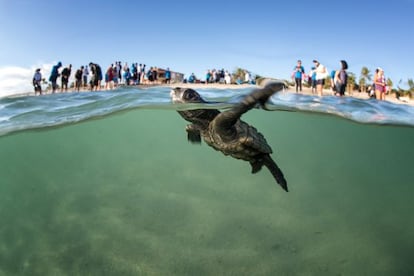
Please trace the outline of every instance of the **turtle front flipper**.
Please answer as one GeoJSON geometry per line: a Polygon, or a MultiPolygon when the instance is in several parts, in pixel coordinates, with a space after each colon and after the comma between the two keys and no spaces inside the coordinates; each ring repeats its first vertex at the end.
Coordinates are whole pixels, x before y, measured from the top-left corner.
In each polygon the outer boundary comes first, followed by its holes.
{"type": "Polygon", "coordinates": [[[191,124],[186,126],[187,138],[189,142],[199,144],[201,143],[201,137],[200,130],[197,128],[198,127],[192,124],[191,124]]]}
{"type": "Polygon", "coordinates": [[[286,85],[282,82],[273,82],[268,84],[262,89],[256,89],[251,93],[244,97],[244,99],[230,110],[221,113],[214,119],[215,123],[215,126],[222,130],[228,130],[240,119],[241,115],[253,108],[259,103],[262,107],[270,97],[277,92],[281,91],[286,85]]]}

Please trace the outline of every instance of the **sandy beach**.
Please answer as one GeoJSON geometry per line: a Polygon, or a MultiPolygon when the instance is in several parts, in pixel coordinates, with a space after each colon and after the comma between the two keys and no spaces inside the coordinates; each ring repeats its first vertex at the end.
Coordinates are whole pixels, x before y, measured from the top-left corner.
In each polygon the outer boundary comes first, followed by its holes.
{"type": "MultiPolygon", "coordinates": [[[[252,89],[257,87],[257,85],[245,84],[238,85],[236,84],[207,84],[195,83],[197,84],[191,83],[178,83],[180,84],[160,85],[166,87],[185,87],[192,88],[196,90],[202,88],[225,89],[233,89],[252,88],[252,89]]],[[[414,100],[407,97],[400,97],[400,100],[395,97],[395,93],[390,95],[386,95],[386,101],[388,101],[397,104],[406,104],[414,106],[414,100]]],[[[354,97],[359,99],[370,100],[369,94],[355,91],[350,95],[347,91],[345,95],[347,97],[354,97]]],[[[301,94],[310,95],[317,95],[312,93],[311,88],[303,87],[301,94]]],[[[323,89],[323,96],[334,96],[334,93],[328,89],[323,89]]],[[[290,86],[285,92],[290,93],[296,93],[294,86],[290,86]]]]}
{"type": "MultiPolygon", "coordinates": [[[[207,84],[203,83],[183,83],[161,84],[154,84],[150,85],[146,84],[137,86],[132,86],[130,87],[144,88],[157,86],[164,87],[183,87],[192,88],[196,90],[205,88],[216,89],[235,89],[252,88],[260,87],[270,80],[267,80],[258,85],[248,84],[227,84],[211,83],[207,84]]],[[[400,99],[396,99],[395,94],[387,95],[385,100],[396,104],[405,104],[409,105],[414,106],[414,100],[407,97],[400,97],[400,99]]],[[[370,99],[367,93],[357,92],[359,91],[355,91],[350,95],[347,91],[345,94],[346,97],[353,97],[366,100],[370,99]]],[[[311,88],[303,87],[303,90],[299,93],[307,95],[316,95],[311,93],[311,88]]],[[[323,89],[323,96],[334,96],[333,92],[329,89],[323,89]]],[[[33,96],[35,92],[30,92],[17,95],[15,97],[24,96],[33,96]]],[[[291,86],[284,92],[291,93],[295,93],[295,87],[291,86]]],[[[55,92],[58,93],[75,93],[73,87],[66,92],[55,92]]],[[[48,95],[52,94],[51,91],[44,91],[42,95],[48,95]]],[[[81,88],[81,92],[90,92],[90,89],[81,88]]],[[[106,91],[102,85],[102,90],[97,91],[99,92],[106,91]]]]}

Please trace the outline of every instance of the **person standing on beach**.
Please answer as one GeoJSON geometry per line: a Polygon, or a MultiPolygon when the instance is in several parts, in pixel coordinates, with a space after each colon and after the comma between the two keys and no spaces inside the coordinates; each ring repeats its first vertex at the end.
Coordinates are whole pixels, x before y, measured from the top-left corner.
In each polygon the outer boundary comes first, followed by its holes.
{"type": "Polygon", "coordinates": [[[157,67],[153,67],[152,75],[154,83],[154,84],[158,84],[158,71],[157,67]]]}
{"type": "Polygon", "coordinates": [[[64,68],[61,74],[61,82],[62,86],[61,89],[62,93],[63,91],[67,92],[68,88],[68,84],[70,75],[71,75],[71,70],[72,66],[70,63],[69,66],[64,68]]]}
{"type": "Polygon", "coordinates": [[[167,69],[165,73],[165,82],[166,84],[170,84],[171,80],[171,72],[168,66],[167,69]]]}
{"type": "Polygon", "coordinates": [[[313,60],[314,65],[315,63],[316,77],[316,89],[319,97],[320,95],[320,98],[323,94],[323,87],[325,83],[325,79],[327,75],[327,72],[326,67],[321,64],[316,60],[313,60]]]}
{"type": "Polygon", "coordinates": [[[386,87],[386,83],[383,69],[379,67],[378,67],[374,76],[375,95],[377,100],[385,100],[386,87]]]}
{"type": "Polygon", "coordinates": [[[140,75],[141,73],[140,82],[140,83],[145,84],[145,79],[146,73],[145,75],[146,68],[146,64],[143,64],[141,68],[140,75]]]}
{"type": "Polygon", "coordinates": [[[124,66],[122,68],[122,74],[123,82],[127,85],[129,85],[129,79],[128,80],[125,79],[125,75],[128,70],[128,73],[130,79],[131,75],[130,69],[127,62],[125,62],[124,66]]]}
{"type": "Polygon", "coordinates": [[[225,84],[231,84],[231,76],[229,72],[228,71],[227,69],[225,72],[225,75],[224,80],[225,84]]]}
{"type": "Polygon", "coordinates": [[[310,80],[311,84],[310,83],[311,87],[311,90],[312,94],[316,94],[316,68],[314,67],[312,67],[310,72],[309,73],[310,80]]]}
{"type": "Polygon", "coordinates": [[[49,78],[50,83],[51,81],[52,89],[52,93],[55,93],[58,86],[57,83],[57,79],[60,75],[59,72],[59,68],[63,65],[61,64],[63,63],[59,62],[54,66],[53,66],[50,77],[49,78]]]}
{"type": "Polygon", "coordinates": [[[144,66],[140,63],[138,66],[137,79],[137,83],[138,85],[142,84],[141,74],[142,70],[142,66],[144,66]]]}
{"type": "Polygon", "coordinates": [[[208,72],[206,74],[206,79],[205,83],[207,84],[211,82],[212,74],[210,69],[206,71],[208,72]]]}
{"type": "Polygon", "coordinates": [[[82,74],[83,82],[83,86],[86,88],[88,85],[88,80],[89,70],[87,65],[86,65],[83,70],[82,74]]]}
{"type": "Polygon", "coordinates": [[[131,76],[132,74],[131,80],[132,78],[132,84],[135,85],[137,84],[138,76],[138,70],[137,65],[136,63],[132,63],[131,67],[130,71],[131,69],[131,76]]]}
{"type": "Polygon", "coordinates": [[[112,90],[113,88],[113,81],[114,77],[113,72],[113,64],[111,64],[108,68],[105,75],[105,89],[108,90],[112,90]]]}
{"type": "Polygon", "coordinates": [[[81,66],[80,69],[78,69],[75,73],[75,91],[80,92],[80,88],[82,85],[82,79],[84,68],[84,66],[81,66]]]}
{"type": "Polygon", "coordinates": [[[101,67],[97,64],[90,62],[89,66],[91,70],[92,74],[91,83],[91,91],[97,91],[101,86],[102,76],[102,72],[101,67]]]}
{"type": "Polygon", "coordinates": [[[130,84],[131,75],[129,67],[124,68],[126,67],[124,67],[123,80],[124,78],[125,85],[129,86],[130,84]]]}
{"type": "Polygon", "coordinates": [[[251,76],[249,71],[245,70],[244,82],[248,84],[251,84],[251,76]]]}
{"type": "Polygon", "coordinates": [[[330,74],[330,83],[331,89],[334,95],[338,94],[335,92],[337,92],[336,88],[337,90],[335,83],[335,76],[337,71],[333,70],[332,70],[330,74]]]}
{"type": "Polygon", "coordinates": [[[113,73],[113,85],[115,89],[118,85],[118,67],[116,63],[115,62],[115,67],[114,65],[112,69],[113,73]]]}
{"type": "Polygon", "coordinates": [[[149,84],[152,84],[153,82],[153,74],[152,76],[153,72],[153,67],[149,67],[151,68],[148,70],[146,75],[148,80],[149,84]]]}
{"type": "Polygon", "coordinates": [[[336,95],[340,96],[344,96],[347,84],[348,76],[346,70],[348,69],[348,65],[346,61],[344,60],[342,60],[340,61],[341,65],[341,69],[336,71],[335,74],[334,79],[336,95]]]}
{"type": "Polygon", "coordinates": [[[294,67],[293,74],[295,80],[296,88],[296,92],[300,91],[301,93],[302,89],[302,78],[305,71],[304,70],[304,66],[303,68],[301,60],[298,60],[297,63],[298,64],[294,67]]]}
{"type": "Polygon", "coordinates": [[[121,61],[117,61],[115,66],[117,70],[118,76],[118,83],[120,83],[121,85],[122,81],[122,66],[121,61]]]}
{"type": "Polygon", "coordinates": [[[33,83],[35,95],[36,96],[38,92],[40,94],[38,95],[42,95],[42,90],[41,86],[42,76],[40,72],[41,70],[39,67],[38,70],[37,68],[33,77],[33,83]]]}

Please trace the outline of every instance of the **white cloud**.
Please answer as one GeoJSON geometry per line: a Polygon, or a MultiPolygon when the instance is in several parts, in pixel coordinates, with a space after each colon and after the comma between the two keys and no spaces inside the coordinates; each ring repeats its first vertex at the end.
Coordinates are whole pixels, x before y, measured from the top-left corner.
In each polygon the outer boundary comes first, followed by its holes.
{"type": "Polygon", "coordinates": [[[2,97],[19,94],[25,94],[33,92],[33,88],[32,81],[34,73],[37,68],[41,68],[42,77],[48,80],[51,70],[54,64],[45,64],[38,66],[31,66],[30,68],[26,68],[14,66],[0,67],[0,97],[2,97]]]}

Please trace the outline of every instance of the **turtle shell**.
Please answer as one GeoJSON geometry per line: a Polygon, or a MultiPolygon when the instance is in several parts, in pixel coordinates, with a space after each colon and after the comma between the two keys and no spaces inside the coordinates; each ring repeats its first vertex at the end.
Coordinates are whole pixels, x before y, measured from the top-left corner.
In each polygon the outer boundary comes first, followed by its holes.
{"type": "Polygon", "coordinates": [[[230,131],[228,129],[222,130],[214,127],[214,123],[210,125],[209,130],[203,133],[203,136],[206,143],[217,150],[222,152],[226,155],[229,155],[235,158],[250,161],[255,160],[256,155],[265,154],[271,154],[272,150],[263,135],[260,133],[253,127],[244,122],[239,120],[230,131]]]}

